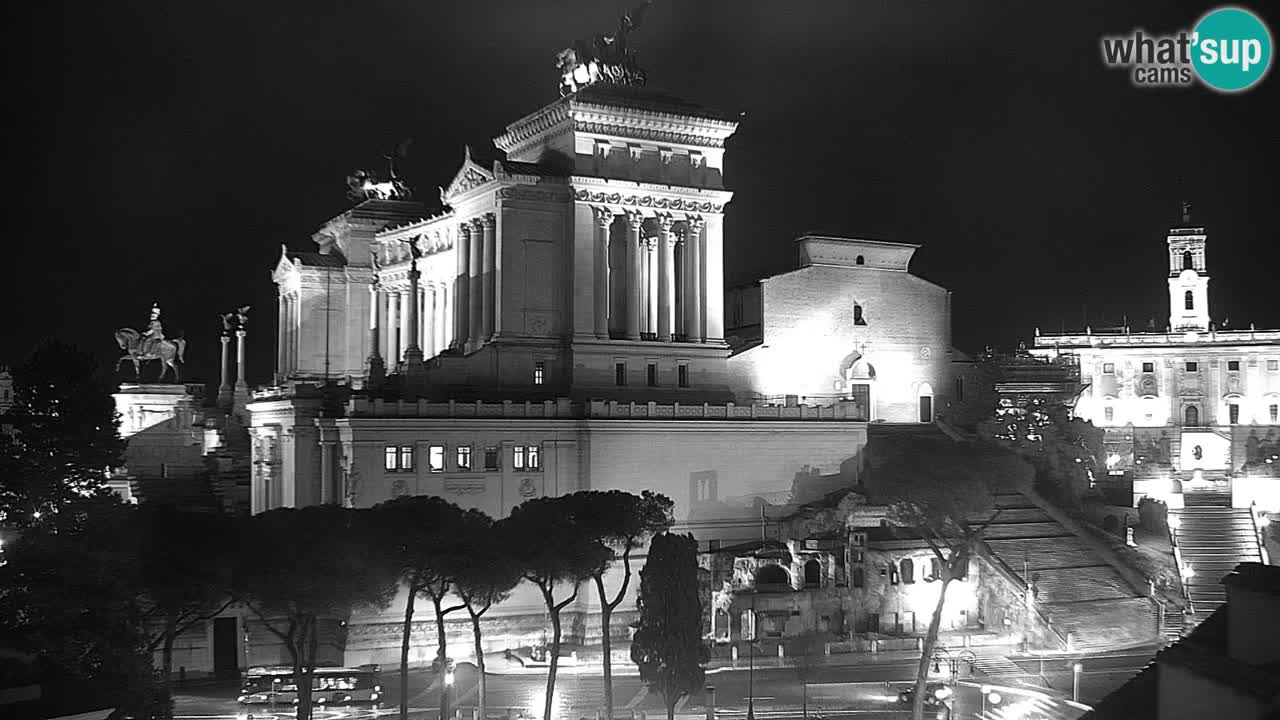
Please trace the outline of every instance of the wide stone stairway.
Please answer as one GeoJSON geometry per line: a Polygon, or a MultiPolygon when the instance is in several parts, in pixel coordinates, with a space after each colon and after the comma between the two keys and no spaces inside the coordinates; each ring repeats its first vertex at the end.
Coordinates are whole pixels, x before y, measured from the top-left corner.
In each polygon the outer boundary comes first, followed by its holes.
{"type": "Polygon", "coordinates": [[[1150,641],[1157,639],[1157,623],[1152,614],[1153,602],[1132,587],[1081,538],[1059,523],[1021,494],[999,494],[995,499],[1001,514],[986,532],[987,546],[1019,577],[1034,584],[1035,597],[1053,627],[1071,642],[1072,650],[1091,650],[1150,641]]]}
{"type": "Polygon", "coordinates": [[[1225,589],[1221,583],[1222,578],[1243,562],[1262,562],[1261,552],[1249,509],[1231,509],[1228,496],[1224,498],[1221,494],[1189,493],[1184,496],[1185,508],[1171,512],[1169,516],[1178,518],[1174,532],[1183,564],[1190,567],[1192,574],[1184,580],[1194,611],[1194,622],[1200,622],[1225,602],[1225,589]]]}

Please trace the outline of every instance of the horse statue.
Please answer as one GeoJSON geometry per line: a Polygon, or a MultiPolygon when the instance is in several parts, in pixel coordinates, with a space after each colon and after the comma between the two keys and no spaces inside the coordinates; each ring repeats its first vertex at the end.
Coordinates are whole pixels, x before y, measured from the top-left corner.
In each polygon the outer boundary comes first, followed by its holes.
{"type": "Polygon", "coordinates": [[[180,374],[175,359],[179,363],[184,363],[185,339],[177,338],[172,341],[161,339],[154,343],[152,351],[145,350],[141,333],[134,329],[125,327],[115,331],[115,338],[119,346],[126,353],[117,361],[116,370],[119,371],[120,365],[127,360],[132,362],[135,368],[135,376],[141,381],[140,369],[142,361],[161,360],[161,372],[158,380],[162,382],[168,369],[172,369],[175,383],[180,381],[180,374]]]}

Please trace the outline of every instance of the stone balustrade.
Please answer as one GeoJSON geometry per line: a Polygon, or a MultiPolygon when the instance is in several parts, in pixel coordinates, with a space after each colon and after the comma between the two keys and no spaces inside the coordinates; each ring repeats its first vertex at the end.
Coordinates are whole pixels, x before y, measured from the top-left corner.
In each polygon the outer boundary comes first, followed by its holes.
{"type": "Polygon", "coordinates": [[[500,403],[472,402],[389,401],[354,397],[346,404],[347,417],[386,417],[508,419],[517,418],[566,419],[691,420],[798,420],[862,422],[856,408],[849,406],[783,406],[775,405],[697,404],[622,403],[614,401],[592,400],[585,403],[574,403],[565,398],[540,402],[522,402],[504,401],[500,403]]]}
{"type": "Polygon", "coordinates": [[[1280,342],[1280,330],[1208,330],[1204,331],[1184,331],[1165,333],[1122,333],[1112,332],[1102,333],[1040,334],[1035,339],[1035,348],[1040,349],[1052,348],[1056,346],[1067,347],[1104,345],[1141,346],[1157,346],[1182,345],[1190,342],[1200,344],[1233,344],[1263,342],[1280,342]]]}

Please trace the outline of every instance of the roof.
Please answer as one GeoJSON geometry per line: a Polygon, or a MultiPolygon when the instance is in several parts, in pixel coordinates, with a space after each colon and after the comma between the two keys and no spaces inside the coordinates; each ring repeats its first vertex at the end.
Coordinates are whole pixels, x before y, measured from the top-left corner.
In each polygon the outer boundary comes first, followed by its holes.
{"type": "Polygon", "coordinates": [[[1250,562],[1240,564],[1229,574],[1223,578],[1222,583],[1230,587],[1236,587],[1270,595],[1280,595],[1280,566],[1273,566],[1250,562]]]}
{"type": "Polygon", "coordinates": [[[346,267],[346,260],[340,255],[336,254],[326,254],[303,252],[288,252],[287,256],[290,260],[300,262],[303,266],[316,267],[346,267]]]}

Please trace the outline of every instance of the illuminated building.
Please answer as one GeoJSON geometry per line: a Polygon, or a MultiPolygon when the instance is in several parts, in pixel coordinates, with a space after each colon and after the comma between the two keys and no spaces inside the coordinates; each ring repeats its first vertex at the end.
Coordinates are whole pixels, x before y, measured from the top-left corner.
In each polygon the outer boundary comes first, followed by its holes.
{"type": "Polygon", "coordinates": [[[1037,333],[1033,353],[1043,358],[1078,365],[1080,382],[1086,386],[1074,412],[1105,430],[1109,467],[1114,471],[1134,470],[1135,500],[1148,495],[1180,505],[1182,492],[1217,492],[1224,497],[1233,490],[1236,506],[1244,507],[1269,495],[1255,483],[1231,481],[1245,475],[1274,475],[1274,464],[1265,462],[1272,456],[1280,457],[1280,330],[1232,329],[1212,323],[1207,290],[1210,278],[1206,228],[1192,223],[1186,206],[1181,221],[1167,233],[1169,317],[1165,331],[1120,329],[1059,334],[1037,333]]]}

